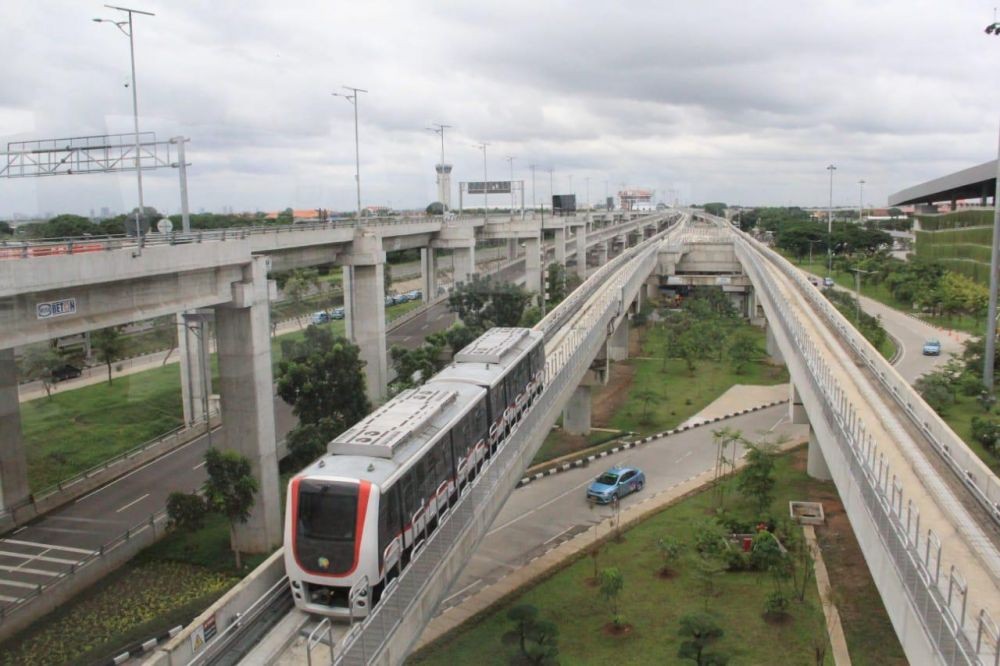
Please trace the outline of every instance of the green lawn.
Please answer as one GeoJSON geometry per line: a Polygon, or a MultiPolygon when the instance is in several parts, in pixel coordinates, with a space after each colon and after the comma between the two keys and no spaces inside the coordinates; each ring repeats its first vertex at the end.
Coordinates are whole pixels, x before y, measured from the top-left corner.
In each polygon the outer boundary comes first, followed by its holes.
{"type": "Polygon", "coordinates": [[[959,394],[954,404],[948,406],[941,416],[949,426],[994,473],[1000,474],[1000,459],[986,449],[971,436],[971,421],[974,416],[984,417],[985,413],[975,397],[966,396],[959,394]]]}
{"type": "MultiPolygon", "coordinates": [[[[653,360],[633,358],[625,361],[635,369],[633,381],[627,399],[616,411],[607,427],[628,431],[636,431],[643,435],[672,429],[707,406],[735,384],[756,385],[773,385],[789,381],[785,367],[772,365],[762,358],[747,365],[741,374],[737,374],[728,358],[697,361],[693,376],[682,359],[662,359],[666,338],[665,329],[653,325],[643,337],[642,357],[658,357],[653,360]],[[639,398],[648,389],[657,398],[645,404],[639,398]]],[[[756,337],[760,350],[764,348],[765,335],[763,330],[747,325],[742,325],[756,337]]]]}
{"type": "MultiPolygon", "coordinates": [[[[182,425],[183,419],[179,364],[168,365],[116,378],[111,386],[103,383],[70,390],[56,390],[50,398],[39,398],[21,404],[22,427],[28,459],[29,486],[36,492],[44,489],[182,425]]],[[[387,321],[392,320],[420,306],[423,301],[411,301],[386,308],[387,321]]],[[[280,339],[300,339],[305,335],[301,329],[272,339],[272,357],[275,368],[280,357],[280,339]]],[[[344,335],[344,321],[326,323],[338,335],[344,335]]],[[[218,387],[215,355],[212,354],[212,365],[216,375],[214,387],[218,387]]]]}
{"type": "MultiPolygon", "coordinates": [[[[680,641],[677,632],[679,616],[705,608],[705,598],[697,581],[692,543],[692,525],[705,519],[711,508],[709,493],[702,492],[665,509],[626,532],[624,542],[606,544],[597,560],[600,568],[616,566],[622,570],[625,583],[620,602],[627,622],[634,626],[630,635],[612,638],[603,632],[612,617],[608,606],[587,582],[593,575],[592,559],[583,556],[533,587],[520,591],[493,610],[407,660],[412,665],[476,664],[482,666],[507,664],[514,648],[503,645],[501,635],[511,627],[504,614],[514,605],[528,603],[537,606],[541,617],[559,626],[559,658],[563,664],[681,664],[676,655],[680,641]],[[673,579],[662,579],[656,574],[662,564],[655,545],[658,539],[668,535],[686,544],[673,579]]],[[[814,664],[813,643],[826,637],[814,581],[808,585],[805,602],[791,601],[789,622],[773,625],[762,619],[764,601],[775,585],[770,577],[752,573],[721,573],[716,576],[718,595],[709,599],[709,610],[726,634],[714,647],[729,653],[732,664],[814,664]]],[[[778,486],[771,512],[782,516],[788,500],[806,498],[814,484],[787,455],[780,458],[777,467],[778,486]]],[[[739,519],[754,520],[758,517],[732,494],[729,508],[739,519]]],[[[829,653],[824,663],[834,663],[829,653]]]]}
{"type": "MultiPolygon", "coordinates": [[[[912,303],[904,303],[894,298],[884,284],[861,284],[861,294],[895,309],[913,314],[932,325],[966,332],[973,335],[982,336],[985,332],[985,319],[978,319],[967,315],[953,316],[931,316],[914,309],[912,303]]],[[[827,274],[825,260],[821,262],[818,257],[814,257],[814,262],[810,265],[808,258],[800,260],[783,252],[783,256],[795,265],[822,277],[827,274]]],[[[853,293],[855,289],[855,278],[854,273],[834,270],[832,276],[837,284],[853,293]]]]}

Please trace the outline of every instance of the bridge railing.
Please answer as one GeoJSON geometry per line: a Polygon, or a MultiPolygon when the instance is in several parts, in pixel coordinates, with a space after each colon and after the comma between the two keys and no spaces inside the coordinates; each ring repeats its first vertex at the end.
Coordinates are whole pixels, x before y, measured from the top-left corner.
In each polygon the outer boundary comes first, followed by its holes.
{"type": "Polygon", "coordinates": [[[954,567],[942,573],[942,542],[932,530],[921,531],[919,512],[910,499],[904,502],[904,490],[848,398],[802,325],[784,301],[773,280],[761,262],[770,251],[744,240],[736,245],[745,267],[757,275],[774,307],[777,321],[802,358],[810,385],[820,399],[824,415],[834,433],[836,444],[848,462],[850,473],[861,495],[864,506],[876,528],[878,536],[893,565],[926,634],[945,664],[996,664],[1000,656],[1000,637],[987,611],[983,608],[974,619],[967,617],[968,588],[960,572],[954,567]]]}
{"type": "MultiPolygon", "coordinates": [[[[459,542],[475,546],[485,534],[503,503],[494,501],[501,492],[504,497],[515,487],[534,451],[526,443],[546,431],[604,343],[613,323],[623,310],[622,295],[641,284],[656,265],[656,248],[662,234],[644,242],[613,275],[591,276],[587,281],[600,287],[591,293],[592,303],[555,344],[546,346],[545,390],[483,472],[467,489],[422,546],[418,545],[410,564],[384,591],[381,601],[364,621],[355,625],[345,638],[343,648],[335,664],[367,664],[377,660],[402,660],[402,654],[384,654],[386,643],[413,612],[419,614],[421,627],[429,621],[440,599],[427,593],[427,589],[439,574],[457,575],[460,567],[443,572],[441,568],[453,566],[446,557],[459,542]]],[[[417,630],[407,646],[420,635],[417,630]]]]}

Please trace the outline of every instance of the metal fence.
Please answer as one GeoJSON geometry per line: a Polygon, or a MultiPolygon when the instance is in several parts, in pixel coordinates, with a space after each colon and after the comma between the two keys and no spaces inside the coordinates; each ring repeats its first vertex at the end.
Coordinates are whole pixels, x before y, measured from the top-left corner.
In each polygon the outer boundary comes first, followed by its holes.
{"type": "MultiPolygon", "coordinates": [[[[881,542],[891,561],[927,636],[936,648],[942,662],[951,664],[1000,664],[1000,633],[986,610],[982,608],[975,618],[967,618],[968,588],[960,572],[953,566],[943,575],[941,564],[942,542],[932,529],[921,531],[919,512],[910,500],[904,501],[904,490],[847,396],[801,324],[782,297],[772,277],[761,263],[765,255],[781,269],[783,260],[776,258],[771,251],[746,239],[737,243],[745,269],[758,275],[755,282],[773,303],[776,321],[794,345],[804,364],[811,387],[821,399],[823,412],[835,435],[835,442],[848,462],[850,472],[881,542]]],[[[806,294],[810,292],[800,276],[788,273],[806,294]]]]}
{"type": "MultiPolygon", "coordinates": [[[[456,545],[461,541],[475,545],[485,534],[502,505],[496,498],[507,495],[517,484],[532,453],[526,443],[545,431],[589,367],[615,322],[628,304],[621,301],[639,289],[655,265],[657,248],[664,232],[639,245],[613,265],[609,265],[590,278],[581,293],[587,293],[592,301],[581,313],[579,300],[573,307],[581,316],[572,322],[561,321],[561,334],[557,342],[546,344],[545,390],[478,478],[472,483],[423,544],[417,546],[410,565],[385,588],[380,603],[363,622],[354,625],[344,640],[344,646],[335,664],[366,664],[379,657],[387,641],[411,612],[423,612],[426,623],[440,599],[424,599],[424,595],[456,545]]],[[[554,311],[536,327],[544,331],[563,316],[554,311]]]]}

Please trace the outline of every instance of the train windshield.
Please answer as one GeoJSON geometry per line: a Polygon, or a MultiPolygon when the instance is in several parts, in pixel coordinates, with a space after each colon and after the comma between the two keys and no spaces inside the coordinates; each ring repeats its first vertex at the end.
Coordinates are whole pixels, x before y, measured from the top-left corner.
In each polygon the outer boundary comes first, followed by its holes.
{"type": "Polygon", "coordinates": [[[358,484],[302,480],[299,485],[299,492],[296,528],[296,556],[303,568],[318,574],[340,574],[348,572],[354,565],[354,548],[357,525],[358,484]]]}

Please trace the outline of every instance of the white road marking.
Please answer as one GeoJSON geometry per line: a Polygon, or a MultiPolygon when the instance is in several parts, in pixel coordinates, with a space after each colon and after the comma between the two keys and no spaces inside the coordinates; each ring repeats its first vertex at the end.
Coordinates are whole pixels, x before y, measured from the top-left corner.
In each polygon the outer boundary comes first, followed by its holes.
{"type": "Polygon", "coordinates": [[[450,600],[460,595],[467,590],[475,585],[479,584],[479,580],[472,581],[473,582],[457,591],[457,592],[444,599],[442,603],[446,603],[450,600]]]}
{"type": "Polygon", "coordinates": [[[3,542],[21,545],[31,546],[45,550],[53,549],[70,551],[88,555],[92,554],[96,551],[72,547],[35,542],[22,541],[11,539],[4,539],[3,542]]]}
{"type": "Polygon", "coordinates": [[[25,583],[24,582],[8,580],[4,579],[0,579],[0,586],[7,586],[16,587],[35,590],[38,586],[37,584],[25,583]]]}
{"type": "Polygon", "coordinates": [[[6,596],[7,595],[0,595],[0,602],[14,603],[18,602],[22,600],[22,598],[6,596]]]}
{"type": "Polygon", "coordinates": [[[107,524],[121,524],[120,521],[116,521],[105,519],[88,518],[64,516],[51,516],[46,519],[49,520],[60,520],[76,522],[107,524]]]}
{"type": "Polygon", "coordinates": [[[781,417],[769,428],[768,432],[772,432],[783,422],[787,419],[787,414],[781,417]]]}
{"type": "MultiPolygon", "coordinates": [[[[15,567],[0,565],[0,571],[4,571],[45,576],[58,576],[62,572],[29,568],[25,567],[15,567]]],[[[75,564],[77,562],[70,562],[71,564],[75,564]]]]}
{"type": "MultiPolygon", "coordinates": [[[[49,557],[39,554],[26,554],[7,551],[0,551],[0,556],[3,556],[28,560],[37,560],[63,564],[74,564],[78,562],[78,560],[70,560],[61,558],[49,557]]],[[[49,552],[47,550],[43,552],[49,552]]]]}
{"type": "Polygon", "coordinates": [[[684,459],[691,455],[693,452],[693,450],[689,450],[684,454],[682,456],[675,460],[675,464],[680,462],[684,459]]]}
{"type": "Polygon", "coordinates": [[[196,465],[192,468],[192,470],[196,470],[202,467],[206,464],[207,461],[202,461],[202,462],[196,465]]]}
{"type": "MultiPolygon", "coordinates": [[[[115,480],[75,500],[75,503],[79,503],[98,493],[103,491],[154,464],[160,463],[168,457],[200,441],[202,437],[198,437],[190,442],[179,447],[170,452],[151,461],[131,472],[122,476],[115,480]]],[[[219,430],[222,426],[218,426],[212,431],[219,430]]]]}
{"type": "Polygon", "coordinates": [[[28,528],[25,526],[22,527],[14,531],[13,534],[15,534],[15,535],[23,531],[28,528]]]}
{"type": "Polygon", "coordinates": [[[151,495],[147,493],[133,501],[123,506],[116,511],[116,513],[120,513],[125,510],[143,500],[151,495]]]}
{"type": "Polygon", "coordinates": [[[489,536],[517,522],[518,522],[570,494],[576,492],[580,489],[592,483],[592,479],[588,478],[583,482],[556,496],[544,503],[539,505],[533,509],[499,526],[488,532],[486,536],[489,536]]]}

